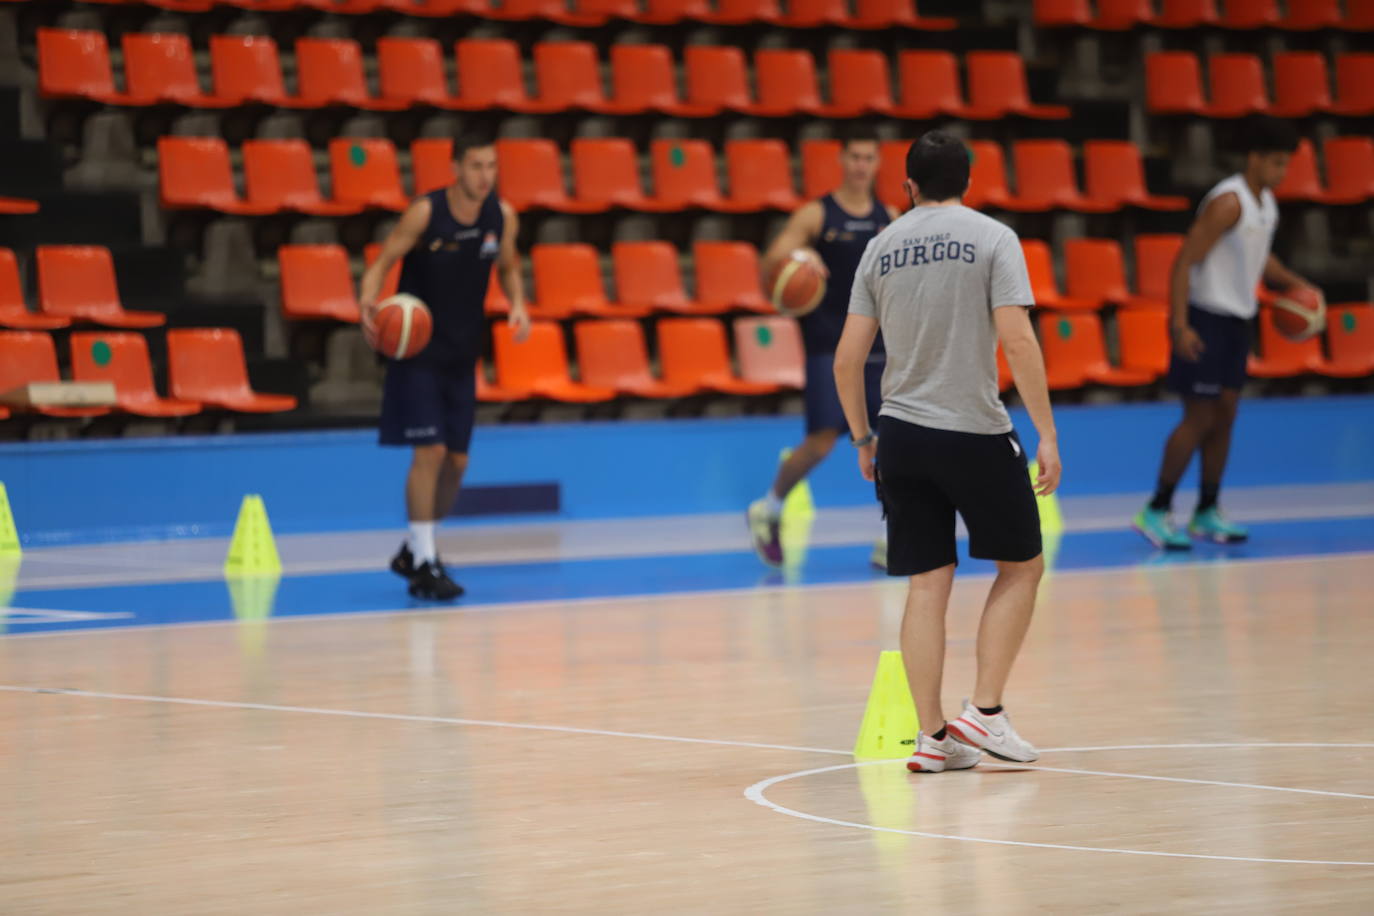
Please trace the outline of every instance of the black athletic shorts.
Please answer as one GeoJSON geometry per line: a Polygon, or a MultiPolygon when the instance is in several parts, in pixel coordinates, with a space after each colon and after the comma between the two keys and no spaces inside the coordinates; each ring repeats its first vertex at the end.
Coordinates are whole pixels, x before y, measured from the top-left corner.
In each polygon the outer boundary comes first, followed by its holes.
{"type": "Polygon", "coordinates": [[[927,428],[885,416],[879,422],[878,461],[880,492],[887,519],[889,576],[912,576],[956,563],[956,511],[964,520],[970,536],[969,551],[973,558],[1022,563],[1041,555],[1042,544],[1038,509],[1028,470],[1028,461],[1016,433],[984,435],[927,428]]]}
{"type": "Polygon", "coordinates": [[[469,448],[477,408],[475,362],[464,361],[453,367],[437,368],[418,360],[388,361],[384,383],[379,440],[382,445],[425,445],[443,443],[450,452],[466,454],[469,448]]]}
{"type": "Polygon", "coordinates": [[[1240,390],[1248,378],[1247,365],[1251,342],[1250,324],[1246,319],[1218,314],[1190,305],[1187,320],[1203,341],[1204,350],[1197,361],[1188,361],[1175,352],[1172,356],[1167,377],[1168,389],[1186,398],[1215,399],[1225,390],[1240,390]]]}

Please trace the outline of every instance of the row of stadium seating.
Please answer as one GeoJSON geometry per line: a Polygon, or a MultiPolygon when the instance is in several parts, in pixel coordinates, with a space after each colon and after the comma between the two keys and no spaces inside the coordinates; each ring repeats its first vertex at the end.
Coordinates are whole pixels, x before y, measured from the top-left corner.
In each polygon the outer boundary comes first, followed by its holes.
{"type": "Polygon", "coordinates": [[[1187,30],[1210,27],[1247,31],[1261,29],[1288,31],[1309,31],[1325,29],[1361,31],[1374,30],[1374,3],[1369,0],[1344,0],[1345,7],[1342,11],[1342,0],[1288,0],[1283,9],[1277,0],[1211,0],[1161,0],[1158,12],[1151,0],[1095,0],[1095,12],[1088,0],[1034,0],[1033,20],[1036,25],[1046,27],[1077,27],[1108,31],[1124,31],[1140,26],[1187,30]]]}
{"type": "Polygon", "coordinates": [[[460,111],[496,110],[543,114],[572,111],[625,115],[650,113],[680,117],[710,117],[725,113],[777,117],[804,115],[839,118],[878,114],[917,119],[945,116],[992,121],[1012,115],[1052,119],[1068,118],[1068,107],[1031,103],[1023,59],[1015,52],[977,51],[966,54],[967,97],[961,83],[958,56],[946,51],[902,51],[897,57],[896,97],[887,55],[875,50],[833,49],[828,56],[829,101],[823,101],[815,58],[808,50],[764,49],[755,52],[752,74],[741,48],[690,44],[683,50],[681,67],[685,96],[679,97],[677,68],[667,45],[618,43],[610,49],[611,93],[605,94],[596,45],[579,41],[540,42],[533,47],[536,92],[527,92],[519,46],[507,39],[465,39],[455,43],[458,93],[450,92],[441,43],[429,38],[382,37],[376,41],[379,94],[369,91],[361,46],[353,40],[303,37],[295,42],[296,93],[287,93],[276,42],[267,36],[215,35],[210,38],[211,92],[203,92],[189,38],[179,33],[126,33],[123,37],[124,91],[117,89],[105,35],[99,31],[38,30],[40,91],[48,98],[76,98],[120,106],[174,105],[211,109],[260,104],[300,110],[338,106],[377,112],[423,107],[460,111]]]}
{"type": "MultiPolygon", "coordinates": [[[[519,211],[535,209],[574,214],[604,213],[614,208],[656,213],[702,209],[726,213],[792,210],[804,200],[829,192],[840,181],[839,140],[813,140],[800,143],[801,190],[792,183],[792,156],[786,144],[776,139],[729,140],[723,150],[729,195],[721,193],[715,149],[705,140],[655,140],[647,153],[654,192],[647,193],[641,181],[640,152],[624,138],[578,138],[570,144],[571,193],[565,188],[563,163],[556,143],[545,139],[498,140],[500,194],[519,211]]],[[[328,145],[331,198],[321,196],[312,148],[303,140],[252,140],[241,145],[244,195],[237,192],[230,150],[222,138],[164,137],[158,143],[161,203],[167,209],[207,209],[238,216],[296,212],[320,216],[352,215],[370,209],[402,211],[409,202],[395,145],[381,138],[335,138],[328,145]]],[[[1069,211],[1106,214],[1130,207],[1164,211],[1186,211],[1187,197],[1154,194],[1146,187],[1142,154],[1130,141],[1087,141],[1082,148],[1083,182],[1081,190],[1072,146],[1061,140],[1023,140],[1011,144],[1016,190],[1012,190],[1003,149],[992,141],[971,141],[973,168],[967,202],[972,207],[1026,212],[1069,211]]],[[[1324,142],[1326,177],[1322,179],[1312,143],[1304,141],[1277,196],[1283,200],[1356,205],[1374,197],[1374,141],[1369,136],[1333,137],[1324,142]]],[[[423,137],[410,144],[411,191],[421,195],[452,183],[451,140],[423,137]]],[[[876,192],[883,202],[900,210],[908,205],[903,181],[908,141],[884,141],[876,192]]]]}
{"type": "Polygon", "coordinates": [[[1374,53],[1348,53],[1335,56],[1335,92],[1333,96],[1327,57],[1319,52],[1299,51],[1274,54],[1271,74],[1273,89],[1272,97],[1263,62],[1258,55],[1246,53],[1219,53],[1207,58],[1207,92],[1205,96],[1199,57],[1188,51],[1166,51],[1146,54],[1146,110],[1156,114],[1184,114],[1215,118],[1233,118],[1259,112],[1281,117],[1305,117],[1316,114],[1362,117],[1374,114],[1374,53]]]}

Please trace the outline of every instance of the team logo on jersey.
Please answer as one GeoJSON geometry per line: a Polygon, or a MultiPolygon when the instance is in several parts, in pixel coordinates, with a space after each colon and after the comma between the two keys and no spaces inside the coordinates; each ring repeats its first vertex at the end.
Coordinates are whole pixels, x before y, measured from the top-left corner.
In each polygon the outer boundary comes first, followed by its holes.
{"type": "Polygon", "coordinates": [[[493,259],[499,254],[499,239],[496,233],[492,232],[488,232],[484,237],[480,251],[480,257],[483,259],[493,259]]]}

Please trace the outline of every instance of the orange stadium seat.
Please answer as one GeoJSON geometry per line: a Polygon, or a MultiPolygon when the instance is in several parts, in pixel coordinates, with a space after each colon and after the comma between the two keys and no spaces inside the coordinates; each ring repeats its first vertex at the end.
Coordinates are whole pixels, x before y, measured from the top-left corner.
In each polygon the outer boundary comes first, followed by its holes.
{"type": "Polygon", "coordinates": [[[1046,312],[1038,317],[1050,389],[1055,390],[1074,388],[1090,383],[1122,387],[1134,387],[1149,384],[1157,376],[1149,371],[1114,367],[1108,361],[1103,327],[1100,317],[1093,313],[1054,314],[1046,312]]]}
{"type": "Polygon", "coordinates": [[[1093,27],[1100,30],[1118,31],[1131,29],[1139,25],[1149,24],[1153,22],[1155,15],[1151,0],[1096,0],[1096,18],[1093,23],[1093,27]]]}
{"type": "Polygon", "coordinates": [[[782,141],[770,139],[727,140],[725,150],[731,202],[742,209],[750,210],[771,209],[790,211],[801,203],[793,184],[790,151],[782,141]]]}
{"type": "Polygon", "coordinates": [[[880,51],[849,49],[832,49],[828,55],[830,103],[822,110],[826,117],[841,118],[867,114],[890,114],[895,106],[887,57],[880,51]]]}
{"type": "Polygon", "coordinates": [[[1277,117],[1298,118],[1329,110],[1333,103],[1330,89],[1328,67],[1325,55],[1319,52],[1296,51],[1276,54],[1273,61],[1275,95],[1269,112],[1277,117]]]}
{"type": "Polygon", "coordinates": [[[242,149],[246,198],[252,204],[272,207],[280,211],[292,211],[318,216],[340,216],[360,213],[364,207],[359,203],[325,199],[321,196],[311,148],[305,140],[290,139],[286,140],[248,140],[243,143],[242,149]]]}
{"type": "Polygon", "coordinates": [[[124,57],[126,92],[134,104],[145,105],[171,103],[200,108],[227,107],[235,103],[204,93],[198,81],[192,48],[188,36],[178,33],[146,33],[128,32],[122,38],[124,57]]]}
{"type": "MultiPolygon", "coordinates": [[[[6,392],[33,382],[61,382],[56,349],[53,340],[47,333],[35,331],[0,331],[0,392],[6,392]]],[[[33,412],[52,417],[91,417],[109,414],[109,408],[103,407],[35,407],[33,412]]]]}
{"type": "Polygon", "coordinates": [[[360,322],[360,311],[347,253],[342,246],[330,244],[289,244],[278,247],[278,259],[280,272],[282,315],[291,320],[314,320],[325,319],[351,323],[360,322]]]}
{"type": "Polygon", "coordinates": [[[822,107],[818,78],[814,59],[809,51],[792,49],[763,49],[756,52],[754,60],[754,75],[758,98],[752,109],[753,114],[761,116],[789,116],[797,114],[816,114],[822,107]]]}
{"type": "Polygon", "coordinates": [[[515,341],[515,330],[504,324],[493,327],[493,337],[497,382],[501,388],[516,391],[528,391],[543,398],[570,403],[594,403],[612,400],[617,395],[613,388],[583,384],[572,379],[562,328],[554,322],[534,321],[531,327],[529,338],[522,342],[515,341]]]}
{"type": "Polygon", "coordinates": [[[960,81],[957,58],[952,52],[938,50],[905,50],[898,54],[898,81],[900,92],[900,101],[893,113],[898,117],[925,120],[944,115],[961,118],[966,116],[967,110],[960,81]]]}
{"type": "Polygon", "coordinates": [[[854,15],[845,25],[849,28],[872,29],[887,29],[895,26],[932,31],[947,31],[957,27],[957,20],[951,17],[925,17],[920,14],[915,0],[854,0],[854,15]]]}
{"type": "Polygon", "coordinates": [[[40,93],[46,98],[83,98],[109,104],[137,104],[115,88],[108,46],[104,33],[97,31],[38,28],[37,39],[40,93]]]}
{"type": "Polygon", "coordinates": [[[1153,21],[1154,25],[1162,28],[1179,29],[1192,29],[1204,26],[1216,25],[1219,18],[1216,8],[1215,0],[1160,0],[1159,14],[1153,21]]]}
{"type": "Polygon", "coordinates": [[[412,175],[414,183],[414,191],[417,196],[448,186],[455,181],[453,158],[453,141],[448,138],[417,138],[410,145],[412,175]]]}
{"type": "Polygon", "coordinates": [[[635,114],[653,111],[679,117],[700,117],[715,114],[719,109],[713,106],[699,107],[684,104],[679,95],[671,50],[664,45],[615,44],[610,49],[612,88],[612,98],[607,104],[607,112],[619,114],[635,114]]]}
{"type": "Polygon", "coordinates": [[[1291,160],[1283,181],[1274,191],[1276,198],[1281,201],[1324,202],[1325,194],[1318,171],[1314,146],[1309,139],[1303,138],[1291,160]]]}
{"type": "Polygon", "coordinates": [[[723,212],[743,212],[749,208],[727,199],[720,193],[714,152],[707,141],[658,139],[651,142],[650,149],[651,167],[654,185],[654,199],[666,210],[700,208],[723,212]]]}
{"type": "Polygon", "coordinates": [[[578,109],[591,112],[605,112],[608,106],[600,75],[600,67],[595,44],[585,41],[537,42],[534,47],[534,64],[539,95],[534,104],[537,110],[550,112],[578,109]]]}
{"type": "Polygon", "coordinates": [[[383,36],[376,43],[381,99],[406,106],[431,106],[443,109],[454,109],[462,107],[460,101],[450,92],[445,74],[442,47],[436,39],[383,36]]]}
{"type": "MultiPolygon", "coordinates": [[[[1374,115],[1374,53],[1349,53],[1339,55],[1336,59],[1336,78],[1337,94],[1333,112],[1342,115],[1359,117],[1374,115]]],[[[1374,16],[1374,2],[1371,2],[1371,15],[1374,16]]],[[[1374,28],[1373,22],[1366,28],[1374,28]]]]}
{"type": "Polygon", "coordinates": [[[409,107],[410,101],[376,98],[369,93],[364,73],[361,47],[353,40],[303,37],[296,40],[295,48],[296,56],[298,95],[301,101],[311,105],[323,106],[336,105],[374,111],[396,111],[409,107]]]}
{"type": "Polygon", "coordinates": [[[697,306],[687,296],[683,283],[676,248],[666,241],[625,241],[615,243],[612,248],[612,258],[617,300],[621,306],[635,311],[686,312],[698,311],[697,306]]]}
{"type": "Polygon", "coordinates": [[[840,161],[840,157],[843,147],[841,141],[826,139],[803,140],[800,145],[802,181],[802,196],[810,201],[837,189],[842,182],[843,170],[840,161]]]}
{"type": "Polygon", "coordinates": [[[593,246],[584,243],[550,244],[535,244],[530,251],[534,281],[534,302],[531,306],[532,316],[548,319],[563,319],[575,315],[618,317],[645,317],[650,311],[646,308],[636,308],[611,302],[606,294],[598,252],[593,246]]]}
{"type": "Polygon", "coordinates": [[[1087,213],[1104,213],[1119,210],[1121,204],[1094,200],[1087,197],[1080,191],[1074,169],[1073,152],[1068,143],[1062,140],[1023,140],[1012,144],[1017,182],[1017,195],[1005,204],[1008,209],[1030,212],[1042,212],[1058,208],[1087,213]]]}
{"type": "Polygon", "coordinates": [[[373,138],[335,138],[329,142],[329,155],[334,195],[340,202],[399,212],[405,210],[410,202],[402,187],[395,148],[389,140],[373,138]]]}
{"type": "Polygon", "coordinates": [[[1287,15],[1276,24],[1279,29],[1287,31],[1307,31],[1340,27],[1341,20],[1340,0],[1291,0],[1287,5],[1287,15]]]}
{"type": "Polygon", "coordinates": [[[1253,376],[1266,379],[1295,377],[1317,371],[1323,360],[1320,337],[1314,337],[1301,342],[1288,339],[1279,332],[1271,308],[1261,308],[1259,318],[1259,355],[1249,358],[1248,372],[1253,376]]]}
{"type": "Polygon", "coordinates": [[[518,112],[528,111],[533,107],[524,84],[519,48],[514,42],[506,39],[462,39],[455,44],[459,107],[470,109],[505,109],[518,112]]]}
{"type": "Polygon", "coordinates": [[[697,241],[693,247],[695,266],[697,308],[708,313],[722,313],[734,310],[742,310],[761,313],[772,313],[776,310],[762,292],[759,253],[751,243],[736,241],[697,241]]]}
{"type": "Polygon", "coordinates": [[[718,111],[723,109],[747,114],[752,112],[753,104],[750,94],[747,67],[743,51],[736,47],[688,45],[682,54],[685,71],[686,102],[697,110],[718,111]]]}
{"type": "Polygon", "coordinates": [[[274,39],[264,36],[214,35],[210,40],[212,76],[215,97],[227,103],[239,104],[256,103],[270,106],[300,108],[318,107],[288,96],[285,87],[278,49],[274,39]]]}
{"type": "Polygon", "coordinates": [[[0,327],[18,330],[53,330],[67,327],[72,323],[68,318],[33,313],[28,310],[23,293],[17,261],[14,252],[8,248],[0,248],[0,327]]]}
{"type": "Polygon", "coordinates": [[[1327,180],[1326,201],[1337,204],[1359,204],[1374,197],[1374,140],[1367,136],[1355,137],[1333,137],[1324,141],[1324,156],[1327,180]]]}
{"type": "Polygon", "coordinates": [[[476,368],[476,393],[478,401],[482,403],[507,403],[527,400],[533,396],[531,392],[514,390],[505,388],[488,381],[485,362],[479,358],[476,368]]]}
{"type": "MultiPolygon", "coordinates": [[[[378,295],[380,299],[388,298],[397,292],[402,265],[402,260],[397,259],[387,272],[378,295]]],[[[364,261],[365,267],[370,267],[376,260],[380,253],[382,247],[381,243],[370,243],[364,246],[364,261]]],[[[490,291],[487,299],[490,301],[490,291]]]]}
{"type": "Polygon", "coordinates": [[[1169,332],[1169,316],[1165,311],[1136,309],[1119,311],[1116,316],[1122,369],[1146,373],[1156,379],[1167,373],[1171,351],[1169,332]]]}
{"type": "Polygon", "coordinates": [[[173,398],[199,402],[210,407],[245,413],[277,413],[295,409],[297,402],[294,396],[256,392],[250,387],[242,341],[238,332],[232,329],[215,328],[211,329],[171,329],[167,333],[170,390],[173,398]]]}
{"type": "Polygon", "coordinates": [[[1374,30],[1374,0],[1345,0],[1346,14],[1337,27],[1346,31],[1369,31],[1374,30]]]}
{"type": "Polygon", "coordinates": [[[1208,61],[1210,103],[1203,113],[1210,117],[1223,118],[1240,117],[1254,113],[1268,112],[1270,106],[1262,63],[1256,55],[1240,53],[1213,54],[1208,61]]]}
{"type": "Polygon", "coordinates": [[[1127,307],[1164,311],[1169,309],[1170,286],[1173,267],[1184,238],[1179,234],[1143,234],[1136,236],[1134,244],[1135,258],[1136,292],[1126,302],[1127,307]]]}
{"type": "Polygon", "coordinates": [[[1186,197],[1153,195],[1148,190],[1145,183],[1143,163],[1139,149],[1131,141],[1089,140],[1083,146],[1086,195],[1092,200],[1117,208],[1128,205],[1152,210],[1173,211],[1187,210],[1189,203],[1186,197]]]}
{"type": "Polygon", "coordinates": [[[805,384],[805,355],[799,327],[794,319],[780,316],[739,319],[734,324],[735,348],[742,378],[747,381],[775,384],[782,388],[801,389],[805,384]]]}
{"type": "Polygon", "coordinates": [[[843,0],[789,0],[786,13],[778,24],[791,28],[813,28],[823,26],[833,26],[846,27],[850,18],[848,4],[843,0]]]}
{"type": "Polygon", "coordinates": [[[648,24],[674,24],[688,20],[702,21],[711,14],[711,6],[709,0],[644,0],[644,10],[636,20],[648,24]]]}
{"type": "Polygon", "coordinates": [[[613,206],[642,211],[658,211],[664,208],[645,194],[641,183],[638,153],[630,140],[621,138],[576,138],[571,143],[573,182],[577,200],[588,206],[604,210],[613,206]]]}
{"type": "Polygon", "coordinates": [[[1200,64],[1196,55],[1190,52],[1167,51],[1148,53],[1146,57],[1146,109],[1153,114],[1201,114],[1206,107],[1202,89],[1200,64]]]}
{"type": "Polygon", "coordinates": [[[1276,0],[1222,0],[1222,11],[1217,23],[1226,29],[1246,30],[1277,27],[1282,19],[1276,0]]]}
{"type": "Polygon", "coordinates": [[[614,389],[618,394],[651,399],[670,399],[684,397],[694,392],[688,387],[671,385],[655,377],[651,368],[643,329],[637,321],[623,319],[579,321],[574,329],[578,357],[582,377],[587,384],[601,388],[614,389]]]}
{"type": "Polygon", "coordinates": [[[714,318],[666,318],[658,323],[659,352],[664,380],[670,384],[688,388],[695,392],[711,392],[736,395],[756,395],[773,393],[779,390],[777,383],[749,382],[736,375],[732,367],[723,323],[714,318]]]}
{"type": "Polygon", "coordinates": [[[229,152],[224,141],[217,137],[162,137],[158,141],[160,204],[167,209],[209,209],[232,215],[262,215],[280,211],[277,206],[267,203],[251,203],[240,199],[234,187],[229,152]]]}
{"type": "Polygon", "coordinates": [[[777,23],[782,17],[782,11],[778,0],[716,0],[715,11],[704,16],[704,21],[716,24],[737,25],[756,23],[777,23]]]}
{"type": "Polygon", "coordinates": [[[565,189],[560,153],[554,141],[542,138],[497,140],[496,146],[499,164],[498,183],[501,195],[517,210],[544,209],[567,213],[581,213],[604,212],[608,207],[572,199],[565,189]]]}
{"type": "Polygon", "coordinates": [[[1034,0],[1032,8],[1032,19],[1037,26],[1053,28],[1073,26],[1086,27],[1092,22],[1093,14],[1087,0],[1034,0]]]}
{"type": "Polygon", "coordinates": [[[116,328],[150,328],[164,325],[167,317],[161,313],[130,311],[124,309],[118,292],[112,258],[108,249],[100,246],[64,246],[39,246],[36,251],[40,308],[44,313],[116,328]]]}
{"type": "Polygon", "coordinates": [[[879,156],[879,166],[875,186],[875,194],[881,203],[900,212],[909,208],[911,202],[905,189],[906,174],[906,157],[911,145],[910,140],[885,140],[880,143],[879,156]]]}
{"type": "Polygon", "coordinates": [[[114,384],[116,392],[116,407],[123,412],[145,417],[166,418],[188,416],[202,412],[201,404],[195,402],[161,397],[156,390],[147,343],[143,335],[127,332],[76,332],[71,335],[70,350],[73,379],[77,381],[108,381],[114,384]]]}
{"type": "Polygon", "coordinates": [[[1048,244],[1042,240],[1022,239],[1021,246],[1026,263],[1033,297],[1037,306],[1066,311],[1091,311],[1100,307],[1100,302],[1089,299],[1072,299],[1062,294],[1055,276],[1052,253],[1048,244]]]}
{"type": "Polygon", "coordinates": [[[28,215],[39,212],[40,208],[39,202],[32,199],[7,196],[0,196],[0,215],[28,215]]]}
{"type": "Polygon", "coordinates": [[[1038,119],[1067,119],[1070,115],[1070,108],[1062,105],[1035,104],[1030,101],[1024,61],[1018,53],[998,51],[975,51],[967,54],[965,59],[968,70],[969,89],[968,94],[969,104],[964,113],[965,117],[981,120],[996,120],[1012,115],[1038,119]]]}
{"type": "Polygon", "coordinates": [[[1342,378],[1357,378],[1374,374],[1374,303],[1334,305],[1328,310],[1326,336],[1330,357],[1319,362],[1317,370],[1320,374],[1342,378]]]}
{"type": "Polygon", "coordinates": [[[1066,284],[1069,299],[1093,302],[1096,309],[1106,305],[1122,305],[1130,298],[1126,282],[1123,256],[1120,245],[1115,239],[1093,239],[1075,238],[1065,242],[1066,284]]]}
{"type": "Polygon", "coordinates": [[[969,188],[965,198],[966,205],[973,208],[991,207],[1005,209],[1012,197],[1008,184],[1005,157],[1001,146],[994,142],[974,140],[968,143],[971,159],[969,188]]]}

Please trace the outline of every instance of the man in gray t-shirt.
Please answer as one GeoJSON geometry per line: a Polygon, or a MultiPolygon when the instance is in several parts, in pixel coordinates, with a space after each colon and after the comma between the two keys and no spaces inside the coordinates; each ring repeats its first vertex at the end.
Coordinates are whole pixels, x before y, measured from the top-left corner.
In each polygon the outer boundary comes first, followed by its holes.
{"type": "Polygon", "coordinates": [[[977,764],[980,749],[1002,759],[1025,762],[1037,759],[1039,753],[1013,730],[1002,707],[1002,693],[1031,618],[1044,563],[1035,493],[1050,494],[1058,485],[1060,464],[1042,357],[1026,312],[1033,300],[1017,236],[1009,228],[961,205],[969,180],[969,154],[958,138],[933,130],[912,146],[907,158],[907,190],[915,206],[868,244],[855,277],[848,318],[835,357],[836,382],[864,478],[876,482],[888,522],[888,573],[911,577],[900,639],[908,678],[923,729],[907,768],[921,773],[967,768],[977,764]],[[945,616],[956,564],[955,513],[966,521],[971,556],[997,561],[998,577],[990,592],[979,631],[977,684],[960,718],[946,723],[941,704],[945,616]],[[1038,434],[1039,476],[1032,488],[1023,447],[998,396],[996,348],[1000,342],[1038,434]],[[865,410],[863,366],[879,329],[887,344],[888,359],[882,382],[883,403],[876,434],[865,410]]]}

